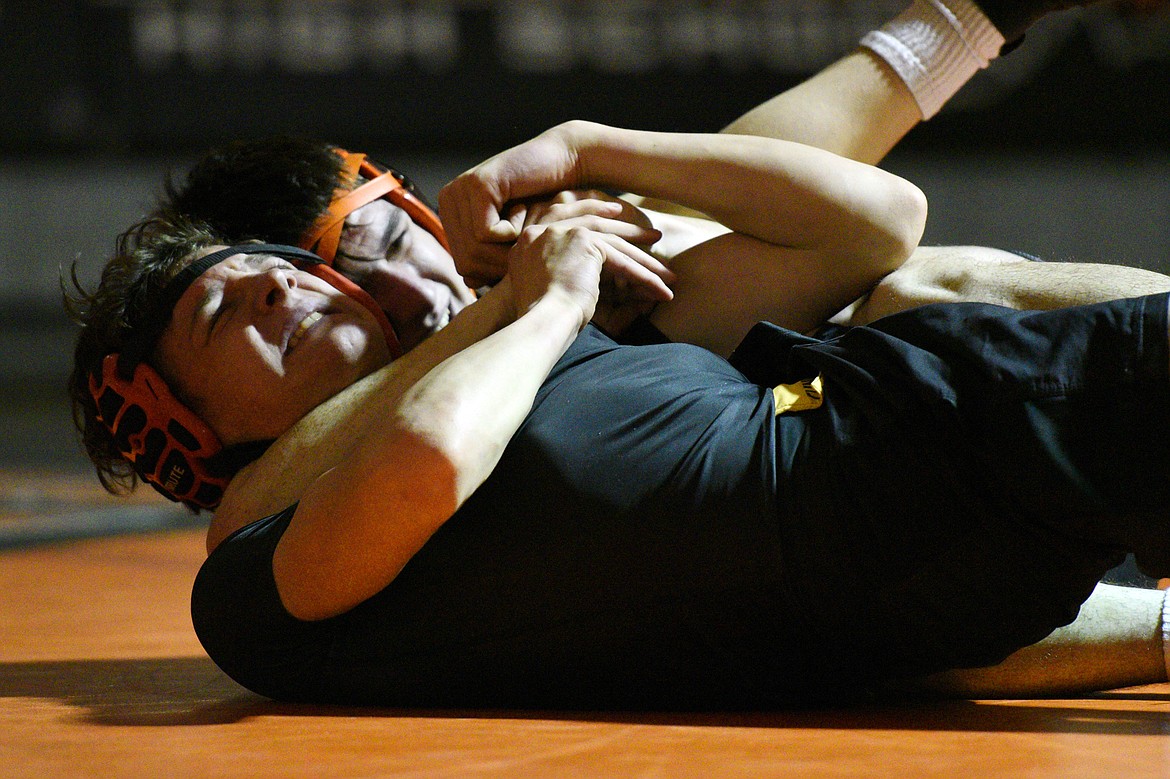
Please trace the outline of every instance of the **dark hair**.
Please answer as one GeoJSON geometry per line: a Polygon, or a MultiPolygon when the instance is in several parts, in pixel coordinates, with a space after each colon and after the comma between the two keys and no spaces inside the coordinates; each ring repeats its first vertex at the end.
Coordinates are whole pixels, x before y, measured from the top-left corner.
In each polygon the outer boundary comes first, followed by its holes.
{"type": "Polygon", "coordinates": [[[123,456],[106,426],[97,420],[97,406],[89,390],[90,375],[100,374],[102,360],[110,353],[118,352],[131,357],[134,363],[148,359],[158,335],[145,321],[151,305],[171,279],[188,264],[196,250],[226,242],[206,225],[186,217],[163,211],[142,220],[118,237],[114,255],[105,265],[98,286],[91,292],[86,291],[78,278],[76,262],[72,267],[69,280],[61,279],[65,307],[72,321],[82,326],[75,346],[72,370],[68,383],[74,422],[81,434],[82,442],[104,488],[111,493],[120,494],[132,491],[137,485],[138,477],[123,456]]]}
{"type": "Polygon", "coordinates": [[[297,246],[301,237],[328,207],[343,178],[343,160],[331,144],[313,139],[287,136],[272,136],[234,142],[212,149],[189,171],[181,185],[168,175],[165,185],[166,200],[162,208],[200,220],[232,244],[254,239],[297,246]]]}

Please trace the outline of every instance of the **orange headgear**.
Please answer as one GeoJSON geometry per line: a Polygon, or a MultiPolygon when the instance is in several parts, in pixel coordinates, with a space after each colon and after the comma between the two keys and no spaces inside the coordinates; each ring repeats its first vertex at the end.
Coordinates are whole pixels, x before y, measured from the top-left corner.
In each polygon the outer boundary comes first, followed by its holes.
{"type": "Polygon", "coordinates": [[[368,180],[356,188],[340,187],[328,208],[302,237],[299,243],[300,247],[314,252],[332,267],[346,217],[359,208],[379,198],[384,198],[407,213],[412,220],[432,234],[444,248],[450,251],[442,224],[433,210],[416,194],[412,183],[402,174],[368,160],[364,154],[349,152],[339,148],[334,148],[345,162],[344,183],[351,184],[360,175],[368,180]]]}
{"type": "MultiPolygon", "coordinates": [[[[141,478],[165,496],[194,508],[216,508],[233,474],[265,445],[264,441],[225,449],[212,429],[174,395],[162,377],[145,360],[145,349],[136,360],[119,353],[108,354],[102,361],[99,372],[91,373],[88,387],[97,407],[97,418],[111,433],[119,450],[141,478]]],[[[286,259],[361,303],[378,320],[394,358],[403,353],[395,332],[382,310],[366,292],[325,264],[317,255],[296,247],[267,244],[242,244],[208,254],[180,271],[158,297],[158,303],[146,314],[142,328],[149,336],[145,339],[152,342],[169,320],[175,304],[187,288],[209,268],[235,254],[269,254],[286,259]]]]}

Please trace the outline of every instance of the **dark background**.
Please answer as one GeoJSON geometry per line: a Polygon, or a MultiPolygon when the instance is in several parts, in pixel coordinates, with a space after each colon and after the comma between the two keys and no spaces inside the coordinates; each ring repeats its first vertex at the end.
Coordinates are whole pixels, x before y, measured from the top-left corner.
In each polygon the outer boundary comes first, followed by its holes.
{"type": "MultiPolygon", "coordinates": [[[[150,154],[194,151],[216,141],[277,131],[343,137],[353,145],[409,151],[463,151],[508,145],[563,119],[580,117],[647,128],[693,130],[713,129],[848,50],[863,32],[903,7],[904,1],[744,0],[737,2],[540,0],[399,2],[306,0],[77,0],[70,2],[5,2],[0,8],[4,42],[0,151],[11,154],[150,154]]],[[[987,149],[1167,145],[1168,32],[1165,14],[1138,15],[1135,4],[1096,8],[1076,22],[1069,16],[1054,18],[1014,58],[1014,68],[997,68],[996,84],[981,85],[979,103],[939,120],[921,144],[958,140],[987,149]]]]}
{"type": "MultiPolygon", "coordinates": [[[[61,312],[58,279],[74,265],[84,283],[92,284],[118,232],[150,208],[166,170],[180,171],[211,143],[280,131],[314,135],[369,152],[407,171],[429,192],[479,159],[567,118],[583,118],[648,129],[713,130],[851,49],[860,35],[901,10],[903,2],[771,0],[652,2],[434,0],[430,2],[297,0],[98,0],[62,2],[0,2],[0,422],[6,426],[0,466],[85,468],[70,431],[63,388],[73,336],[61,312]]],[[[921,185],[932,201],[927,243],[978,243],[1021,249],[1052,259],[1126,263],[1170,272],[1170,13],[1130,3],[1053,16],[1031,32],[1024,46],[976,78],[940,116],[916,130],[885,164],[921,185]]]]}

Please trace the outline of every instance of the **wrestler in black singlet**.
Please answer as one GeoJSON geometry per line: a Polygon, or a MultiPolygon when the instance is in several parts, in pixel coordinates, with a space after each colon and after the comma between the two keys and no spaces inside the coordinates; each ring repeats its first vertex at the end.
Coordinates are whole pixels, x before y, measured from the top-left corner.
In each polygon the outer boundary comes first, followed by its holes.
{"type": "Polygon", "coordinates": [[[296,507],[244,528],[220,544],[201,570],[193,594],[194,625],[210,656],[239,683],[276,699],[415,707],[706,708],[771,706],[906,674],[993,662],[1071,620],[1099,577],[1149,530],[1137,517],[1123,530],[1101,530],[1097,514],[1124,501],[1134,516],[1169,498],[1165,487],[1137,497],[1135,475],[1106,496],[1093,452],[1128,447],[1139,457],[1167,459],[1166,298],[1157,297],[1055,314],[1027,314],[980,306],[930,306],[821,343],[763,324],[751,333],[731,363],[687,345],[621,346],[589,326],[558,363],[493,474],[383,591],[340,617],[306,624],[282,609],[272,576],[272,554],[296,507]],[[770,385],[818,374],[824,378],[824,407],[776,417],[770,385]],[[1101,387],[1118,388],[1133,402],[1104,407],[1101,387]],[[1081,432],[1061,437],[1066,423],[1081,432]]]}

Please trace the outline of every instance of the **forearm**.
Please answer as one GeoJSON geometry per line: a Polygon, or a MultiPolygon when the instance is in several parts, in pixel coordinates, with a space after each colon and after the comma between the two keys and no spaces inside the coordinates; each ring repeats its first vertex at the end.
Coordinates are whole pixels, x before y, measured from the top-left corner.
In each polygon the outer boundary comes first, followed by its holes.
{"type": "Polygon", "coordinates": [[[744,136],[646,133],[572,122],[551,132],[561,134],[584,184],[615,187],[671,200],[706,213],[733,232],[708,239],[674,256],[670,266],[676,273],[673,301],[657,305],[651,320],[666,335],[728,355],[754,322],[764,320],[801,330],[816,328],[848,302],[870,289],[911,254],[925,224],[925,196],[912,184],[872,166],[846,159],[830,152],[786,141],[744,136]]]}
{"type": "MultiPolygon", "coordinates": [[[[513,323],[455,355],[424,376],[406,393],[396,410],[394,424],[424,442],[451,463],[457,475],[455,501],[457,507],[488,477],[509,441],[524,419],[544,379],[578,334],[582,326],[580,310],[555,289],[536,302],[513,323]]],[[[376,460],[384,447],[377,436],[371,436],[368,445],[376,460]]]]}
{"type": "MultiPolygon", "coordinates": [[[[922,118],[917,104],[906,86],[885,61],[867,49],[857,49],[810,78],[753,108],[723,128],[722,133],[765,137],[796,142],[823,149],[853,160],[877,165],[922,118]]],[[[640,197],[632,202],[650,211],[687,217],[701,216],[670,201],[640,197]]],[[[663,234],[670,235],[669,225],[663,234]]]]}
{"type": "Polygon", "coordinates": [[[996,666],[978,669],[955,670],[928,677],[911,686],[936,693],[971,698],[1031,697],[1082,693],[1091,691],[1167,681],[1161,626],[1164,593],[1160,591],[1100,584],[1083,606],[1073,624],[1056,630],[1042,641],[1018,651],[996,666]]]}
{"type": "Polygon", "coordinates": [[[855,259],[908,253],[920,235],[925,216],[925,201],[920,191],[907,181],[870,166],[815,148],[782,140],[714,134],[647,133],[576,122],[557,128],[568,136],[568,143],[576,154],[579,175],[584,184],[616,188],[675,202],[707,214],[732,230],[779,246],[849,254],[855,259]]]}

